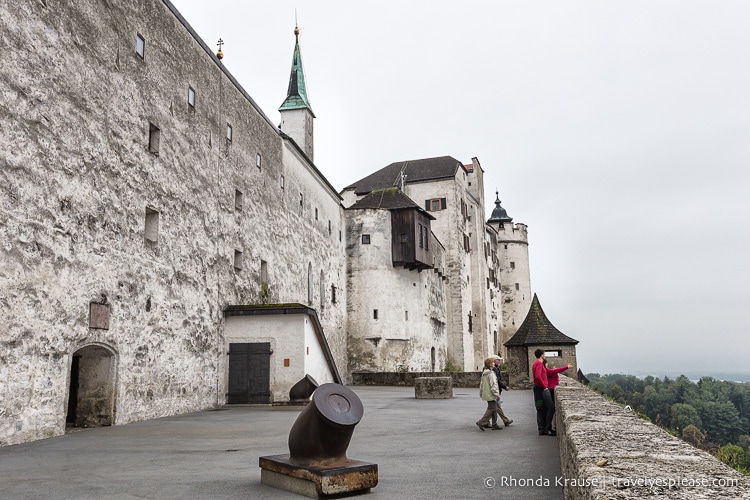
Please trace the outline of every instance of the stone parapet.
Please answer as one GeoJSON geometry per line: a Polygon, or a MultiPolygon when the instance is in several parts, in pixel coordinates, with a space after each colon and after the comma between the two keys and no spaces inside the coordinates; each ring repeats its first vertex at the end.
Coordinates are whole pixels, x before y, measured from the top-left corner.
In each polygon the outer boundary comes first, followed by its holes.
{"type": "Polygon", "coordinates": [[[698,449],[589,389],[568,377],[560,375],[561,384],[555,390],[557,435],[558,435],[565,499],[632,499],[655,496],[673,499],[720,498],[750,498],[750,479],[724,464],[709,454],[698,449]]]}
{"type": "MultiPolygon", "coordinates": [[[[415,378],[426,377],[450,377],[452,381],[452,387],[469,388],[479,388],[481,376],[481,372],[379,372],[375,373],[365,372],[352,372],[352,385],[398,386],[415,386],[415,378]]],[[[503,371],[502,376],[505,383],[508,383],[508,373],[503,371]]]]}

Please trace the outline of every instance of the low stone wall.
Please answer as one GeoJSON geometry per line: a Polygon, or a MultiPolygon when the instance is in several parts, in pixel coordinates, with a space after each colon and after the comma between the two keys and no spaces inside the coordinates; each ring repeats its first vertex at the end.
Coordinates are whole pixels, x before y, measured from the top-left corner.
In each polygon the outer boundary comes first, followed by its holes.
{"type": "Polygon", "coordinates": [[[750,498],[750,479],[727,466],[709,454],[694,447],[571,379],[560,375],[561,385],[555,390],[557,431],[558,435],[565,499],[632,499],[655,496],[673,499],[720,498],[750,498]]]}
{"type": "MultiPolygon", "coordinates": [[[[481,376],[481,372],[382,372],[376,373],[354,372],[352,375],[352,385],[400,386],[414,386],[416,378],[427,377],[450,377],[452,380],[452,387],[469,388],[478,388],[480,383],[481,376]]],[[[507,383],[507,372],[502,372],[503,380],[507,383]]]]}

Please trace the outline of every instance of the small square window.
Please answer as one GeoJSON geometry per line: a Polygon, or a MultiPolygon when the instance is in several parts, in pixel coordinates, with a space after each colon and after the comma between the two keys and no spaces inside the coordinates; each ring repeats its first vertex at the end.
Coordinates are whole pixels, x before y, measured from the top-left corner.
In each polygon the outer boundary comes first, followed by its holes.
{"type": "Polygon", "coordinates": [[[370,244],[370,235],[368,234],[362,234],[362,239],[361,237],[362,244],[370,244]]]}
{"type": "Polygon", "coordinates": [[[262,165],[262,157],[260,153],[257,153],[256,156],[256,167],[259,169],[261,169],[262,165]]]}
{"type": "Polygon", "coordinates": [[[195,107],[196,96],[195,91],[192,87],[189,86],[188,91],[188,101],[189,107],[194,109],[195,107]]]}
{"type": "Polygon", "coordinates": [[[232,140],[233,131],[232,130],[232,126],[228,123],[227,122],[226,129],[226,137],[227,141],[231,142],[232,140]]]}
{"type": "Polygon", "coordinates": [[[136,52],[138,56],[142,59],[144,59],[145,49],[145,40],[143,36],[141,34],[137,33],[136,38],[136,52]]]}
{"type": "Polygon", "coordinates": [[[285,179],[284,175],[281,175],[280,178],[280,185],[281,189],[284,189],[285,187],[285,179]]]}

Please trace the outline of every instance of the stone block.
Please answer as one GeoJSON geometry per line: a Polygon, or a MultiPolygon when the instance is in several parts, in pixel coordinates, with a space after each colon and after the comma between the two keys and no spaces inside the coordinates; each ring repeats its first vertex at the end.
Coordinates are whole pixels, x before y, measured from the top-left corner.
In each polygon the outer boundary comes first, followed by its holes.
{"type": "Polygon", "coordinates": [[[452,377],[420,377],[415,379],[415,398],[420,399],[449,399],[453,397],[452,384],[452,377]]]}

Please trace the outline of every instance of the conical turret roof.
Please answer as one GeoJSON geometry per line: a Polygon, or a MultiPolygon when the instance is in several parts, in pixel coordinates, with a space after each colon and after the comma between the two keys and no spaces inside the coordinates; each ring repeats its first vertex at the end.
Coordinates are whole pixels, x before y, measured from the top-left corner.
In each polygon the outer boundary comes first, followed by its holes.
{"type": "Polygon", "coordinates": [[[504,344],[506,347],[534,345],[552,345],[577,344],[578,341],[569,337],[558,330],[549,320],[546,316],[541,306],[536,294],[535,293],[528,313],[525,319],[515,334],[504,344]]]}

